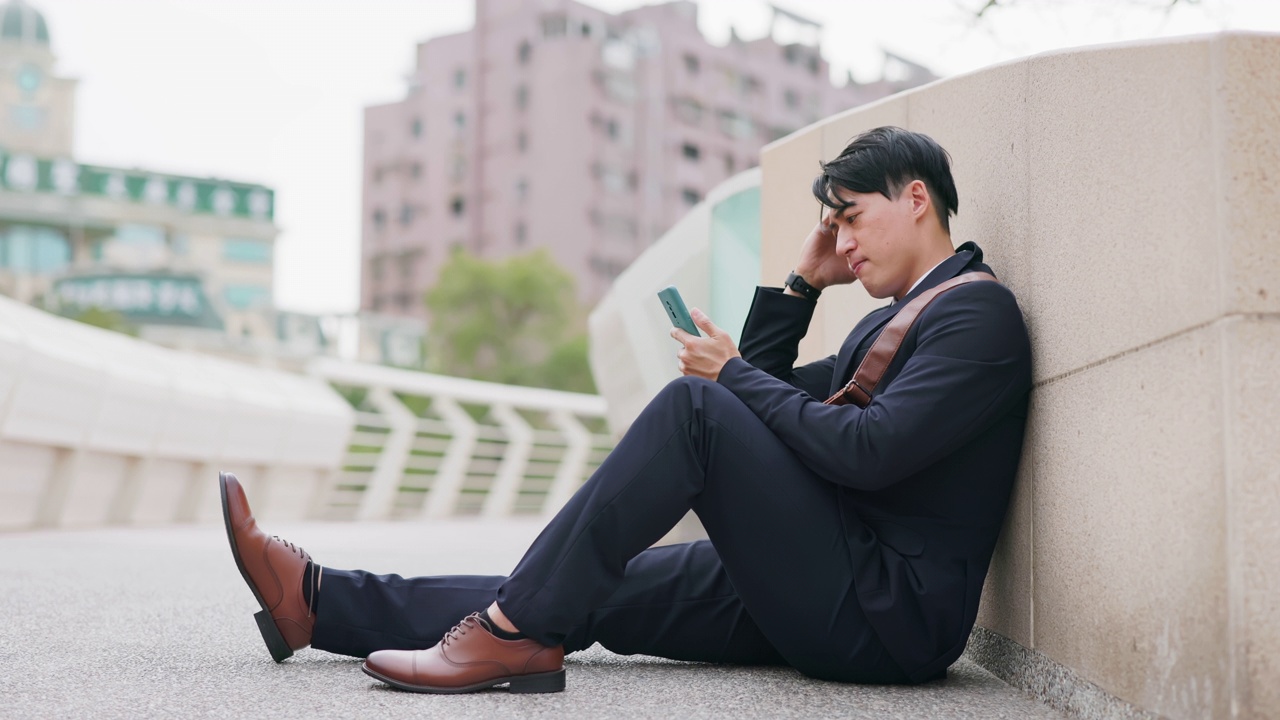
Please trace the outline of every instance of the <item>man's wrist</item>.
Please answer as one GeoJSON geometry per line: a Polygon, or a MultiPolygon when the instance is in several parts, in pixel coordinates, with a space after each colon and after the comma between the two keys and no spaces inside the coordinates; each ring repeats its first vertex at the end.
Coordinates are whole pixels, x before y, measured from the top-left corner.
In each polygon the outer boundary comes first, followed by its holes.
{"type": "Polygon", "coordinates": [[[792,272],[800,276],[811,286],[820,291],[825,290],[827,286],[823,283],[819,274],[816,270],[806,268],[797,266],[792,272]]]}
{"type": "Polygon", "coordinates": [[[817,301],[821,294],[822,288],[811,283],[798,271],[792,271],[788,276],[784,284],[784,293],[804,298],[813,302],[817,301]]]}

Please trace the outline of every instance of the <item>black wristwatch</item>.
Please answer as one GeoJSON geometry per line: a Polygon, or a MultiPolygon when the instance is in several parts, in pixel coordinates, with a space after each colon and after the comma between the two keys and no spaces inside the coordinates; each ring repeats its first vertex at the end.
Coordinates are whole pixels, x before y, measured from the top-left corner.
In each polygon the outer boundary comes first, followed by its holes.
{"type": "Polygon", "coordinates": [[[806,282],[803,277],[792,271],[788,276],[785,282],[785,286],[789,287],[803,296],[808,300],[816,302],[820,296],[822,291],[806,282]]]}

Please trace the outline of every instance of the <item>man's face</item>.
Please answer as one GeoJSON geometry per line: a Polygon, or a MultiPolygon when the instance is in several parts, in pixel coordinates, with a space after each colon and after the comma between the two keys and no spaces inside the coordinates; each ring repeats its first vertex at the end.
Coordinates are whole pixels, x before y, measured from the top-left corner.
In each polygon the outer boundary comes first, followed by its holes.
{"type": "Polygon", "coordinates": [[[831,210],[828,214],[830,226],[836,234],[836,253],[842,256],[869,294],[876,298],[893,297],[900,300],[917,278],[918,250],[916,246],[911,197],[908,186],[892,200],[878,193],[860,193],[837,187],[833,192],[838,202],[849,205],[840,211],[831,210]]]}

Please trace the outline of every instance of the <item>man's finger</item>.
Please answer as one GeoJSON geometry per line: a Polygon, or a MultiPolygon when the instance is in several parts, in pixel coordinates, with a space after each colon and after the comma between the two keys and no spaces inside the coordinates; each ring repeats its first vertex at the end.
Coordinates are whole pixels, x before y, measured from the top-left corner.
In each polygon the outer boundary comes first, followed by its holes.
{"type": "Polygon", "coordinates": [[[719,329],[710,319],[707,315],[697,308],[693,308],[690,313],[695,325],[704,331],[710,337],[717,337],[721,334],[719,329]]]}

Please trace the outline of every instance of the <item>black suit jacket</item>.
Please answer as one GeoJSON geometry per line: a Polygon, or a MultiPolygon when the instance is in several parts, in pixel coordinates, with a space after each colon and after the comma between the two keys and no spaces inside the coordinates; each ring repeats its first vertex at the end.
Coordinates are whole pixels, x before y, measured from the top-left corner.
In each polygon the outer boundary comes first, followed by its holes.
{"type": "Polygon", "coordinates": [[[741,357],[728,362],[717,379],[750,407],[815,473],[837,485],[859,603],[892,657],[914,682],[934,677],[960,656],[975,621],[981,591],[1020,459],[1031,379],[1031,351],[1026,326],[1013,294],[1000,283],[978,282],[952,289],[935,300],[916,320],[868,407],[822,405],[823,400],[845,384],[888,320],[918,294],[965,271],[989,271],[976,244],[965,243],[900,302],[868,314],[853,328],[838,354],[796,369],[797,347],[810,322],[816,303],[769,288],[758,288],[740,343],[741,357]]]}

